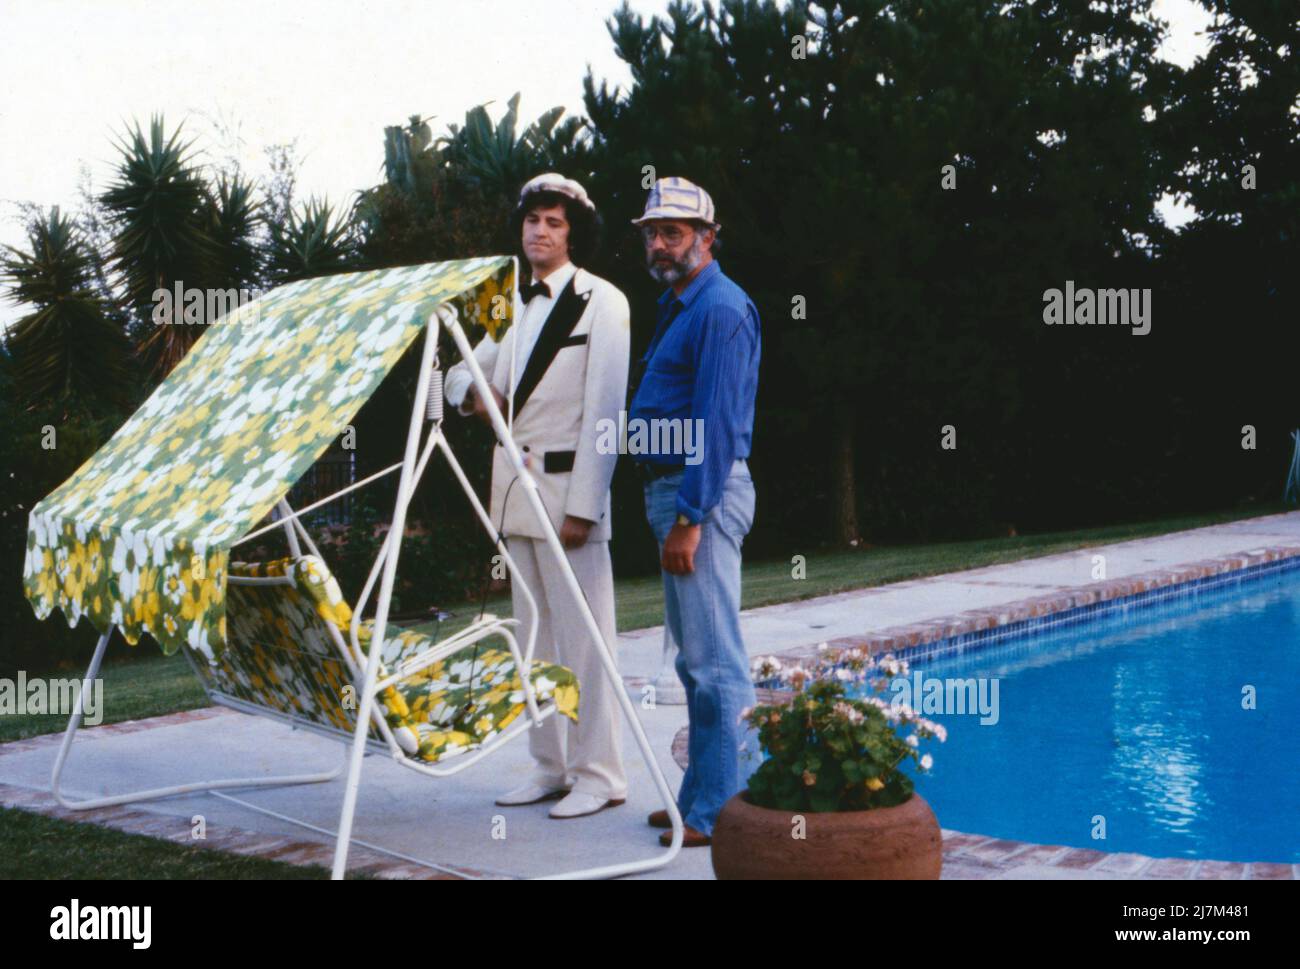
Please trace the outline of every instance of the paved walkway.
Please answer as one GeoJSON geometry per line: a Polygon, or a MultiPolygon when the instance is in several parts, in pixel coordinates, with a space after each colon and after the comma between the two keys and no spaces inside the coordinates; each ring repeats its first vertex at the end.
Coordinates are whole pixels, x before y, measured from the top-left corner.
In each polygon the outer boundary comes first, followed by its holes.
{"type": "MultiPolygon", "coordinates": [[[[1300,512],[1250,520],[749,611],[741,621],[751,654],[790,652],[825,640],[879,638],[899,629],[949,630],[955,614],[980,615],[982,622],[1013,617],[1026,601],[1099,595],[1092,577],[1093,555],[1105,554],[1110,591],[1176,581],[1213,571],[1300,552],[1300,512]]],[[[532,875],[653,855],[659,849],[643,815],[660,805],[629,736],[624,738],[632,792],[626,805],[587,819],[557,822],[546,818],[546,805],[504,810],[492,805],[494,795],[515,785],[530,767],[525,744],[517,742],[456,777],[441,781],[423,777],[375,755],[366,761],[355,835],[471,875],[532,875]]],[[[212,777],[327,770],[339,761],[341,744],[261,719],[214,709],[86,730],[80,734],[66,774],[67,789],[79,797],[212,777]]],[[[213,796],[197,795],[79,815],[57,807],[47,792],[57,738],[46,737],[0,746],[0,803],[187,842],[195,813],[208,820],[208,846],[303,863],[329,863],[328,839],[213,796]]],[[[1300,866],[1184,862],[1011,842],[945,830],[945,878],[1126,877],[1300,877],[1300,866]]],[[[251,802],[330,828],[336,825],[342,782],[238,793],[251,802]]],[[[621,662],[634,696],[659,667],[662,628],[620,635],[621,662]]],[[[663,705],[641,712],[655,754],[674,787],[682,775],[670,752],[685,718],[683,708],[663,705]]],[[[647,877],[712,878],[707,850],[684,851],[669,869],[647,877]]],[[[391,877],[412,877],[419,870],[358,850],[354,865],[391,877]]]]}

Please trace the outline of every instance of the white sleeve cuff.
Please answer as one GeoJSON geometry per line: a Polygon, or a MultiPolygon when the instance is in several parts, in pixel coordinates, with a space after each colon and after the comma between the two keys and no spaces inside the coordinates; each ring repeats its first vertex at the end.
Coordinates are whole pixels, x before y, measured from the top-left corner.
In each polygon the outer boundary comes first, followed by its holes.
{"type": "Polygon", "coordinates": [[[472,377],[464,366],[458,363],[449,370],[446,376],[444,384],[444,396],[447,402],[461,414],[466,416],[473,411],[465,407],[469,388],[472,384],[472,377]]]}

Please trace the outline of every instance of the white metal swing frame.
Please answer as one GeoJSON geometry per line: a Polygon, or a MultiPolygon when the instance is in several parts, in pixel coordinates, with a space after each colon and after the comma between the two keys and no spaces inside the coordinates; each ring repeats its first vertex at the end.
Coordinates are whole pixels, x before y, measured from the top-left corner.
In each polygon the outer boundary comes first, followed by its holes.
{"type": "MultiPolygon", "coordinates": [[[[519,580],[515,564],[442,431],[442,384],[437,359],[439,327],[446,328],[465,363],[494,430],[558,564],[564,582],[582,618],[671,823],[670,847],[646,859],[562,872],[548,878],[608,878],[654,870],[668,865],[680,851],[684,832],[683,819],[619,673],[610,645],[604,638],[538,493],[538,486],[525,463],[451,303],[441,304],[425,326],[425,342],[403,460],[296,512],[282,499],[277,505],[277,520],[242,537],[237,545],[282,526],[292,555],[301,556],[300,540],[319,558],[320,552],[301,523],[301,515],[401,468],[391,525],[353,611],[349,634],[351,650],[335,628],[330,631],[359,691],[356,726],[346,744],[345,762],[331,771],[266,777],[209,780],[82,800],[69,800],[60,790],[64,767],[83,715],[83,704],[99,671],[111,631],[100,636],[53,766],[51,791],[60,804],[72,810],[85,810],[202,792],[335,838],[332,878],[343,878],[351,843],[436,870],[456,870],[352,838],[363,757],[369,752],[386,752],[400,765],[439,778],[468,768],[532,726],[537,727],[557,711],[553,702],[539,707],[528,675],[535,647],[537,606],[531,590],[519,580]],[[506,565],[534,619],[522,653],[512,632],[519,619],[486,618],[393,669],[382,681],[378,677],[407,508],[434,449],[440,450],[506,565]],[[401,750],[374,701],[377,694],[391,684],[490,634],[505,638],[523,685],[527,714],[494,739],[443,767],[412,760],[401,750]],[[347,770],[339,827],[333,832],[220,792],[226,789],[275,787],[327,782],[337,778],[347,770]],[[378,577],[379,585],[369,652],[358,643],[359,626],[378,577]],[[382,740],[370,739],[368,725],[373,723],[382,740]],[[419,439],[426,421],[431,427],[422,447],[419,439]],[[357,667],[355,657],[366,656],[365,668],[357,667]]],[[[239,711],[278,720],[339,740],[341,732],[209,690],[212,701],[239,711]]],[[[293,578],[226,576],[229,584],[290,584],[293,578]]]]}

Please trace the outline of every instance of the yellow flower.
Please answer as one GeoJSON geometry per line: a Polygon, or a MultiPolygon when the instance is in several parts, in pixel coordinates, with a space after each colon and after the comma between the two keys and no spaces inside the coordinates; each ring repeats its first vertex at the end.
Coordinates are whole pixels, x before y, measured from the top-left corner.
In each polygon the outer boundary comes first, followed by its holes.
{"type": "Polygon", "coordinates": [[[876,791],[881,789],[885,786],[879,777],[868,778],[864,783],[869,790],[876,791]]]}
{"type": "Polygon", "coordinates": [[[411,714],[410,710],[404,698],[400,692],[393,687],[389,687],[384,693],[384,701],[386,706],[393,712],[404,719],[408,719],[411,714]]]}
{"type": "Polygon", "coordinates": [[[514,707],[498,721],[496,726],[498,731],[503,731],[524,711],[525,707],[523,704],[519,704],[514,707]]]}
{"type": "Polygon", "coordinates": [[[562,685],[557,687],[554,696],[558,711],[575,722],[578,720],[577,711],[579,697],[578,688],[574,685],[562,685]]]}

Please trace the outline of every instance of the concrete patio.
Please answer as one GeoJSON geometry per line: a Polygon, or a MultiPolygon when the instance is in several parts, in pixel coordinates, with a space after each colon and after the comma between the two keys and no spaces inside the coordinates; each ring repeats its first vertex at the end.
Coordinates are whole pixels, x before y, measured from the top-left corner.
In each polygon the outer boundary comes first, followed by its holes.
{"type": "MultiPolygon", "coordinates": [[[[528,876],[652,855],[661,850],[643,817],[657,806],[649,778],[628,736],[624,748],[632,789],[627,804],[574,822],[549,820],[546,805],[507,809],[494,807],[492,798],[515,784],[530,766],[525,743],[519,741],[456,777],[442,781],[425,778],[375,755],[366,761],[354,835],[472,876],[528,876]]],[[[967,610],[1006,607],[1034,597],[1092,586],[1093,555],[1105,555],[1108,580],[1134,579],[1212,560],[1300,555],[1300,512],[1277,515],[748,611],[741,620],[750,654],[783,653],[837,638],[859,637],[908,624],[929,623],[967,610]]],[[[327,770],[342,759],[341,744],[258,718],[214,709],[86,730],[80,734],[67,771],[66,790],[78,796],[100,795],[209,777],[327,770]]],[[[46,737],[0,746],[0,803],[189,842],[193,816],[205,816],[210,846],[302,863],[329,864],[330,839],[208,794],[79,814],[58,807],[47,792],[58,737],[46,737]]],[[[1052,846],[1031,845],[945,831],[945,878],[1291,878],[1300,877],[1300,866],[1236,864],[1147,858],[1052,846]]],[[[332,830],[338,820],[342,780],[318,785],[235,793],[252,802],[332,830]]],[[[657,627],[620,636],[621,664],[632,696],[640,704],[643,685],[658,672],[663,629],[657,627]]],[[[641,711],[646,732],[672,786],[681,778],[672,743],[686,720],[684,707],[661,705],[641,711]]],[[[708,851],[685,850],[669,867],[644,878],[712,878],[708,851]]],[[[393,878],[434,875],[357,849],[353,865],[393,878]]]]}

